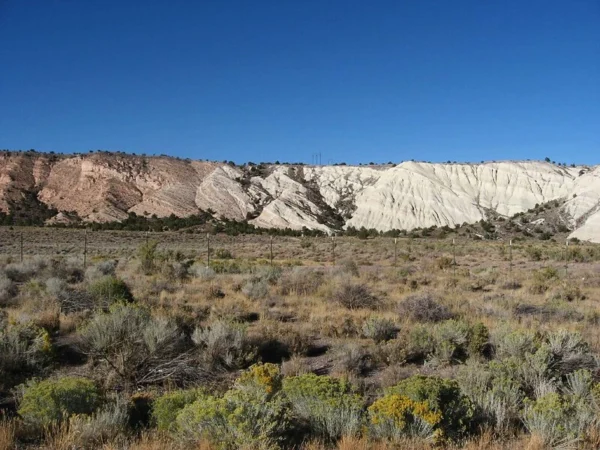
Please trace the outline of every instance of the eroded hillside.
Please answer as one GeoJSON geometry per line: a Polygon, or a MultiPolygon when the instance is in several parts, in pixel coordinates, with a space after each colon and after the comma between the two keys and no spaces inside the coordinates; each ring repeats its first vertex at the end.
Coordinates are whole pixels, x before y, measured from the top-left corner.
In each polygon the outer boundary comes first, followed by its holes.
{"type": "Polygon", "coordinates": [[[300,229],[304,227],[328,231],[348,226],[381,230],[405,229],[473,223],[485,218],[490,211],[509,217],[549,201],[559,199],[564,202],[563,210],[577,238],[600,241],[600,168],[566,167],[544,162],[494,162],[478,164],[440,164],[413,162],[382,166],[350,166],[254,165],[236,166],[232,164],[186,160],[168,157],[151,157],[102,152],[79,155],[55,155],[32,152],[5,152],[0,155],[0,211],[12,212],[25,201],[51,212],[72,212],[85,221],[106,222],[123,220],[128,214],[185,217],[209,210],[214,216],[241,221],[247,220],[255,226],[300,229]]]}

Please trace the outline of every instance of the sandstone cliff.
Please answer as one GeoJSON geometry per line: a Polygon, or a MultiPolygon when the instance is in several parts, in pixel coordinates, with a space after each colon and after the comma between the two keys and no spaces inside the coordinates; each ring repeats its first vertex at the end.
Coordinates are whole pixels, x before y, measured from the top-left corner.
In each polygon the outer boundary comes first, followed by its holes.
{"type": "Polygon", "coordinates": [[[600,242],[600,167],[562,167],[543,162],[493,162],[478,164],[439,164],[406,162],[393,166],[306,166],[272,165],[238,167],[222,163],[183,160],[169,157],[150,157],[101,152],[75,156],[34,153],[0,152],[0,211],[8,212],[27,195],[34,195],[40,203],[54,210],[74,212],[85,221],[107,221],[122,220],[131,212],[141,215],[165,217],[172,214],[183,217],[210,210],[216,217],[249,221],[259,227],[313,228],[328,231],[339,226],[367,227],[380,230],[403,229],[471,223],[484,219],[490,210],[506,217],[527,210],[535,205],[556,199],[567,200],[562,209],[569,219],[575,237],[600,242]]]}

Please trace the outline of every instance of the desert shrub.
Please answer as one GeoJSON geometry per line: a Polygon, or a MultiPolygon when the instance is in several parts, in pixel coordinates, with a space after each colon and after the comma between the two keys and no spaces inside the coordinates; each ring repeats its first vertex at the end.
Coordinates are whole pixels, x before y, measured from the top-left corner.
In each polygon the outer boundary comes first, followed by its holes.
{"type": "Polygon", "coordinates": [[[453,266],[453,259],[450,257],[446,256],[437,257],[434,263],[436,268],[440,270],[445,270],[453,266]]]}
{"type": "Polygon", "coordinates": [[[339,264],[339,269],[342,273],[350,275],[355,277],[359,277],[360,273],[359,274],[359,269],[357,263],[352,259],[343,259],[339,264]]]}
{"type": "Polygon", "coordinates": [[[90,281],[91,281],[107,276],[115,276],[115,272],[117,264],[117,260],[105,260],[107,261],[102,261],[97,264],[93,266],[88,267],[85,272],[85,278],[90,281]]]}
{"type": "Polygon", "coordinates": [[[158,241],[152,240],[144,244],[139,247],[138,250],[137,255],[140,261],[140,268],[144,274],[149,275],[153,273],[156,268],[157,249],[158,245],[158,241]]]}
{"type": "Polygon", "coordinates": [[[177,416],[183,408],[206,395],[204,391],[200,389],[190,389],[188,390],[179,390],[167,393],[156,399],[152,405],[152,421],[157,428],[162,431],[174,431],[175,429],[177,416]]]}
{"type": "Polygon", "coordinates": [[[110,276],[106,276],[90,284],[88,288],[88,292],[96,301],[100,306],[107,306],[116,302],[129,302],[133,301],[133,296],[127,284],[121,279],[110,276]]]}
{"type": "Polygon", "coordinates": [[[62,292],[66,290],[68,286],[66,281],[60,278],[56,277],[51,277],[46,280],[45,285],[45,289],[47,293],[55,297],[59,297],[62,292]]]}
{"type": "Polygon", "coordinates": [[[63,279],[72,284],[81,282],[84,278],[84,272],[81,266],[81,260],[77,258],[61,258],[50,261],[50,276],[63,279]]]}
{"type": "Polygon", "coordinates": [[[200,356],[200,360],[207,371],[228,370],[234,370],[245,367],[252,362],[253,362],[256,356],[256,349],[249,338],[247,336],[245,328],[241,324],[231,323],[219,320],[212,323],[208,326],[204,328],[196,328],[192,335],[192,340],[198,347],[200,356]]]}
{"type": "Polygon", "coordinates": [[[496,433],[503,435],[507,433],[517,425],[520,419],[520,412],[524,396],[519,384],[512,379],[506,377],[500,372],[490,369],[489,365],[471,361],[459,370],[457,378],[462,392],[469,397],[473,404],[477,406],[479,419],[484,424],[493,428],[496,433]]]}
{"type": "Polygon", "coordinates": [[[282,362],[281,369],[282,374],[289,377],[294,376],[304,375],[311,372],[311,368],[309,363],[305,359],[301,357],[293,354],[290,358],[282,362]]]}
{"type": "Polygon", "coordinates": [[[46,261],[40,258],[37,258],[33,260],[28,260],[21,263],[10,263],[5,266],[4,271],[5,276],[12,281],[17,282],[25,282],[37,275],[44,269],[45,269],[47,265],[46,261]]]}
{"type": "Polygon", "coordinates": [[[490,336],[488,328],[482,323],[478,322],[471,327],[469,331],[468,345],[467,352],[470,357],[474,357],[483,355],[489,348],[489,344],[490,336]]]}
{"type": "Polygon", "coordinates": [[[538,398],[534,401],[527,402],[523,411],[523,422],[528,431],[541,437],[544,444],[550,447],[573,446],[582,439],[591,426],[598,425],[598,413],[589,402],[569,395],[563,395],[553,392],[538,398]]]}
{"type": "Polygon", "coordinates": [[[45,287],[46,292],[58,300],[62,313],[71,313],[84,310],[93,309],[97,306],[106,306],[104,299],[98,300],[88,292],[70,287],[65,280],[57,277],[51,277],[46,280],[45,287]]]}
{"type": "Polygon", "coordinates": [[[470,332],[470,326],[465,322],[451,319],[446,321],[438,323],[433,329],[433,337],[435,344],[434,355],[437,361],[443,363],[451,363],[455,361],[463,360],[467,357],[470,332]]]}
{"type": "Polygon", "coordinates": [[[214,257],[218,259],[230,259],[234,258],[230,250],[226,249],[219,248],[214,250],[214,257]]]}
{"type": "Polygon", "coordinates": [[[108,442],[115,442],[119,440],[125,440],[126,436],[129,417],[128,405],[125,401],[118,399],[104,405],[91,415],[77,414],[70,417],[68,425],[69,436],[77,448],[85,448],[92,449],[99,448],[104,444],[108,442]]]}
{"type": "Polygon", "coordinates": [[[551,370],[551,374],[558,377],[562,377],[580,369],[598,369],[598,363],[588,344],[579,333],[566,330],[558,330],[549,333],[546,338],[549,355],[548,365],[551,370]]]}
{"type": "Polygon", "coordinates": [[[358,344],[354,343],[348,343],[338,348],[335,353],[334,372],[341,374],[349,374],[357,376],[362,376],[368,374],[373,368],[373,360],[372,356],[365,348],[358,344]]]}
{"type": "Polygon", "coordinates": [[[323,272],[307,268],[299,267],[294,267],[291,271],[285,272],[280,279],[279,292],[282,295],[287,295],[294,294],[300,296],[305,296],[314,294],[322,284],[324,279],[324,276],[323,272]]]}
{"type": "Polygon", "coordinates": [[[393,339],[396,335],[398,331],[396,325],[391,320],[373,317],[368,319],[363,323],[362,332],[364,337],[372,339],[377,343],[384,342],[393,339]]]}
{"type": "Polygon", "coordinates": [[[118,303],[111,306],[109,312],[97,314],[80,333],[82,350],[108,373],[107,382],[116,377],[128,387],[161,382],[168,379],[172,382],[177,383],[193,380],[202,375],[201,370],[194,367],[194,357],[189,351],[185,337],[177,325],[171,320],[153,317],[148,310],[136,305],[118,303]]]}
{"type": "Polygon", "coordinates": [[[569,302],[579,300],[584,300],[585,296],[578,285],[572,284],[563,283],[551,292],[550,299],[553,300],[560,300],[569,302]]]}
{"type": "Polygon", "coordinates": [[[282,274],[282,270],[280,267],[272,265],[265,266],[261,266],[255,267],[252,271],[254,277],[272,285],[276,284],[280,278],[282,274]]]}
{"type": "Polygon", "coordinates": [[[521,359],[528,353],[534,353],[539,346],[539,339],[534,332],[526,331],[520,331],[500,330],[495,333],[492,340],[495,348],[495,356],[500,359],[511,357],[515,357],[521,359]]]}
{"type": "Polygon", "coordinates": [[[340,305],[349,309],[359,309],[363,308],[368,309],[376,309],[381,303],[379,298],[373,294],[367,286],[363,284],[350,284],[352,283],[339,286],[335,289],[332,296],[332,300],[340,305]]]}
{"type": "Polygon", "coordinates": [[[435,377],[416,375],[401,381],[396,385],[386,390],[386,395],[394,394],[407,397],[416,402],[426,402],[431,410],[441,414],[441,419],[437,425],[438,435],[442,438],[456,439],[464,436],[472,430],[474,413],[474,409],[470,400],[461,391],[457,381],[435,377]]]}
{"type": "Polygon", "coordinates": [[[48,332],[31,324],[14,324],[4,325],[0,320],[0,392],[12,387],[28,377],[41,374],[52,360],[53,350],[48,332]]]}
{"type": "Polygon", "coordinates": [[[542,249],[538,247],[529,246],[525,248],[525,252],[528,258],[532,261],[541,261],[543,258],[543,253],[542,249]]]}
{"type": "Polygon", "coordinates": [[[23,388],[23,395],[19,407],[18,413],[25,423],[41,428],[50,426],[60,422],[75,414],[91,414],[98,406],[100,402],[100,393],[93,382],[84,378],[72,377],[65,377],[57,379],[49,379],[37,382],[31,382],[23,388]]]}
{"type": "Polygon", "coordinates": [[[306,424],[308,430],[317,437],[333,442],[343,436],[352,436],[358,434],[362,426],[363,404],[362,398],[353,392],[351,386],[347,381],[324,376],[318,376],[314,374],[308,374],[292,377],[283,378],[283,391],[292,406],[293,413],[296,418],[306,424]]]}
{"type": "Polygon", "coordinates": [[[441,420],[441,413],[432,411],[426,401],[415,401],[405,396],[394,394],[388,394],[378,399],[368,408],[369,422],[369,434],[378,439],[384,439],[394,441],[398,441],[408,437],[417,437],[427,439],[436,439],[435,429],[441,420]]]}
{"type": "Polygon", "coordinates": [[[195,277],[203,281],[209,281],[213,280],[216,276],[216,272],[210,267],[205,267],[207,266],[199,264],[195,264],[190,267],[189,272],[195,277]]]}
{"type": "Polygon", "coordinates": [[[415,321],[422,322],[436,322],[451,319],[453,315],[448,308],[437,301],[429,294],[413,294],[415,295],[410,295],[403,301],[399,304],[399,313],[415,321]]]}
{"type": "Polygon", "coordinates": [[[258,279],[250,279],[242,288],[242,293],[251,299],[255,300],[264,298],[268,295],[269,291],[267,283],[265,281],[258,279]]]}
{"type": "Polygon", "coordinates": [[[435,340],[433,336],[431,328],[425,325],[419,324],[410,330],[406,350],[407,361],[412,362],[424,361],[426,359],[435,352],[435,340]]]}
{"type": "Polygon", "coordinates": [[[4,275],[0,273],[0,304],[4,303],[10,300],[17,294],[17,290],[16,286],[11,279],[4,275]]]}
{"type": "Polygon", "coordinates": [[[191,440],[207,439],[218,449],[232,450],[242,448],[265,449],[275,449],[284,440],[289,421],[288,417],[289,405],[281,393],[281,378],[277,366],[267,364],[254,366],[240,376],[233,388],[222,397],[204,396],[184,408],[177,416],[176,420],[178,433],[191,440]]]}
{"type": "Polygon", "coordinates": [[[183,282],[187,280],[189,276],[189,269],[193,261],[189,260],[190,261],[166,261],[162,266],[162,276],[170,282],[172,283],[177,282],[183,282]]]}
{"type": "Polygon", "coordinates": [[[529,291],[534,294],[542,294],[546,292],[550,287],[552,282],[558,279],[558,272],[556,268],[552,267],[545,267],[538,270],[533,273],[533,279],[531,284],[529,287],[529,291]]]}

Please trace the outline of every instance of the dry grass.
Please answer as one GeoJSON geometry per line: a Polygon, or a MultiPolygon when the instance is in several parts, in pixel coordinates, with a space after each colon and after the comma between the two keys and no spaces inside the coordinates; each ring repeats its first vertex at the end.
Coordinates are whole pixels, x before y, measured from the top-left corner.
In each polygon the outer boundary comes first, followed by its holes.
{"type": "Polygon", "coordinates": [[[12,450],[16,448],[16,429],[15,422],[0,417],[0,450],[12,450]]]}
{"type": "MultiPolygon", "coordinates": [[[[559,328],[578,331],[596,354],[600,354],[600,300],[599,261],[571,262],[568,269],[550,255],[560,255],[561,245],[554,243],[525,243],[513,246],[512,272],[504,243],[465,241],[456,247],[457,268],[448,262],[452,254],[451,242],[442,240],[399,240],[397,265],[393,267],[393,245],[385,238],[362,241],[351,237],[337,240],[336,259],[357,262],[356,270],[332,265],[331,240],[311,237],[309,247],[299,238],[275,238],[275,262],[283,271],[277,282],[266,282],[267,294],[262,298],[250,298],[241,290],[247,282],[259,276],[267,264],[268,236],[211,237],[213,247],[231,251],[235,258],[226,264],[238,264],[241,273],[218,273],[213,277],[192,277],[186,282],[169,282],[160,270],[149,277],[140,273],[138,262],[130,258],[145,237],[143,233],[101,232],[90,234],[89,262],[110,257],[120,258],[116,274],[128,283],[139,303],[150,307],[155,315],[171,318],[188,331],[218,319],[243,323],[249,336],[256,341],[276,341],[287,350],[282,360],[284,373],[290,375],[312,372],[332,374],[336,371],[357,381],[358,388],[372,396],[387,386],[416,373],[454,377],[459,364],[425,365],[421,362],[392,360],[389,346],[363,337],[363,324],[372,317],[392,321],[400,329],[396,341],[405,346],[412,331],[421,326],[430,327],[451,316],[471,323],[482,322],[493,334],[502,327],[518,330],[551,331],[559,328]],[[539,247],[545,257],[538,261],[531,260],[529,245],[539,247]],[[548,278],[537,276],[546,267],[556,268],[556,274],[548,278]],[[566,295],[566,287],[580,290],[581,295],[566,295]],[[360,287],[358,295],[351,295],[347,286],[360,287]],[[423,311],[426,295],[435,300],[423,311]],[[301,262],[303,266],[300,271],[293,266],[301,262]],[[365,353],[347,350],[352,346],[365,353]]],[[[58,310],[54,301],[42,292],[28,297],[18,296],[4,308],[11,322],[33,321],[52,332],[53,340],[73,338],[92,313],[67,314],[58,310]]],[[[27,229],[27,254],[50,254],[57,245],[75,254],[81,249],[72,243],[77,231],[42,230],[27,229]]],[[[487,431],[462,446],[468,450],[543,449],[537,436],[524,436],[505,441],[487,431]]],[[[205,257],[202,237],[181,233],[155,234],[160,241],[159,251],[179,251],[203,264],[205,257]]],[[[354,438],[345,438],[337,444],[337,449],[380,450],[399,448],[423,450],[432,448],[427,442],[405,441],[400,446],[354,438]]],[[[127,449],[142,450],[190,448],[161,435],[148,433],[128,444],[127,449]]],[[[72,438],[65,429],[58,429],[46,437],[48,448],[72,449],[72,438]]],[[[14,447],[15,431],[13,422],[0,422],[0,450],[14,447]]],[[[59,374],[74,372],[94,377],[93,366],[58,367],[59,374]]],[[[1,251],[14,252],[5,229],[0,236],[1,251]]],[[[589,448],[600,448],[600,436],[589,436],[589,448]]],[[[305,450],[319,450],[329,448],[317,442],[304,445],[305,450]]],[[[103,448],[122,449],[122,445],[114,443],[103,448]]],[[[85,289],[84,281],[73,286],[85,289]]],[[[211,449],[206,443],[196,448],[211,449]]],[[[584,250],[598,247],[585,245],[584,250]]]]}

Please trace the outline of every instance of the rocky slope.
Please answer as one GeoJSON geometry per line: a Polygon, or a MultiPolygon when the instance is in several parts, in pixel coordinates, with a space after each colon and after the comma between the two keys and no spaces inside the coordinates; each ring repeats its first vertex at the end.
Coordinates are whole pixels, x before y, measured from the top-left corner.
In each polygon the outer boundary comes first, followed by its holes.
{"type": "Polygon", "coordinates": [[[478,164],[438,164],[406,162],[393,166],[311,166],[265,165],[239,167],[222,163],[183,160],[169,157],[149,157],[103,152],[72,156],[43,154],[32,152],[1,152],[0,157],[0,211],[9,212],[27,195],[36,197],[40,204],[53,210],[74,212],[85,221],[105,221],[122,220],[131,212],[141,215],[188,216],[203,210],[228,219],[247,220],[260,227],[312,228],[327,231],[343,226],[374,228],[379,230],[402,229],[470,223],[485,219],[489,211],[509,217],[554,199],[567,200],[563,207],[571,222],[574,237],[600,242],[600,167],[563,167],[543,162],[494,162],[478,164]]]}

